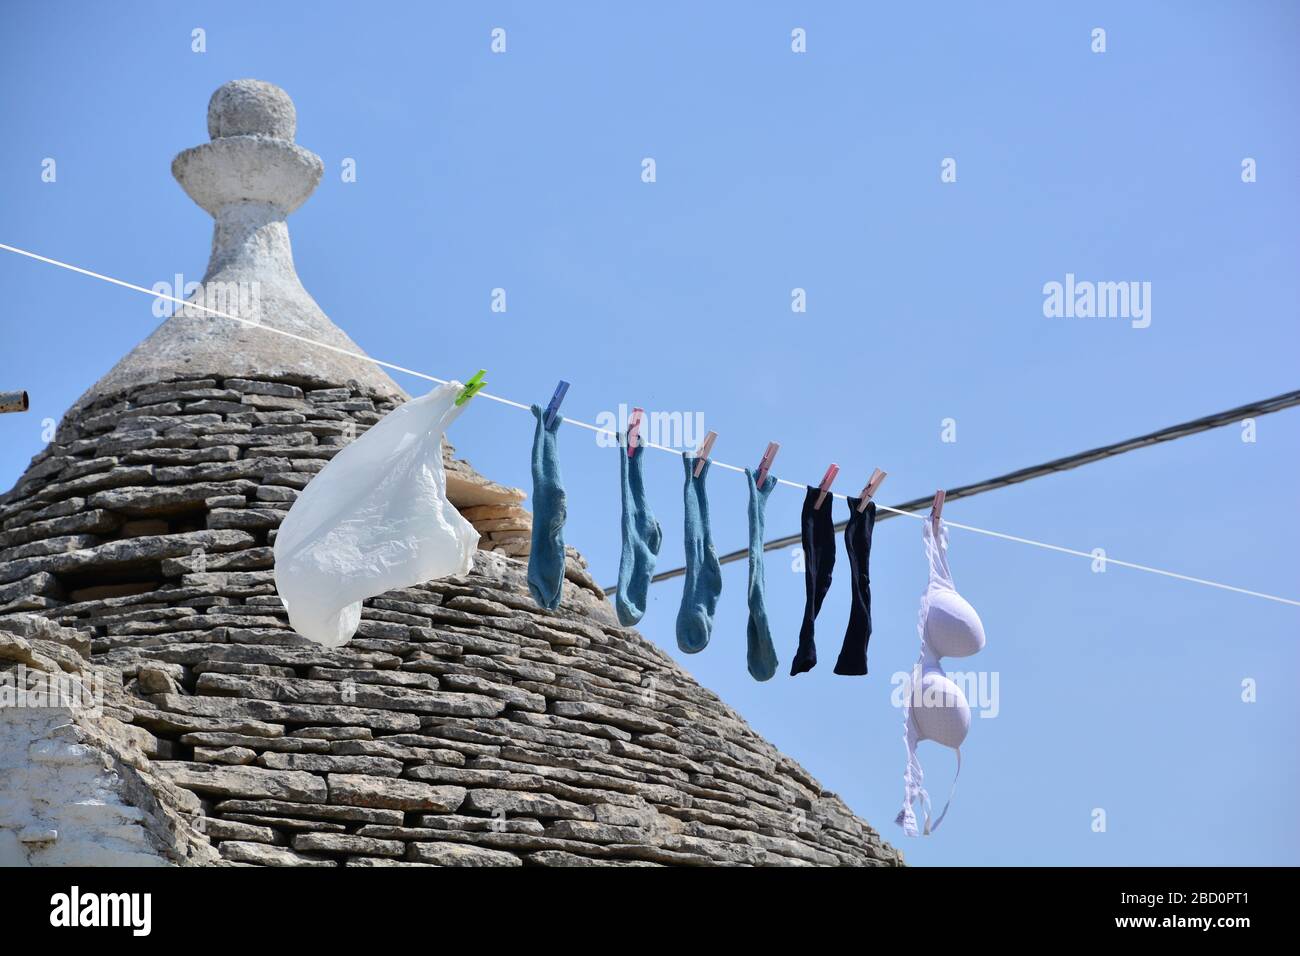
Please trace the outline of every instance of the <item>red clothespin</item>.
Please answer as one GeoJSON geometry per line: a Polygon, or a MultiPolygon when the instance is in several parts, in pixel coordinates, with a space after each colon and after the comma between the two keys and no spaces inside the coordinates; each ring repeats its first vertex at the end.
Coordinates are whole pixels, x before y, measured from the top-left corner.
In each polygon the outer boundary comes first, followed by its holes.
{"type": "Polygon", "coordinates": [[[814,510],[819,510],[824,500],[829,492],[830,487],[838,474],[839,468],[837,464],[832,463],[825,474],[819,487],[820,493],[814,505],[814,510]]]}
{"type": "Polygon", "coordinates": [[[938,532],[943,507],[945,500],[945,491],[941,489],[936,492],[933,502],[930,516],[936,533],[938,532]]]}
{"type": "Polygon", "coordinates": [[[711,452],[714,443],[717,437],[717,433],[713,431],[709,431],[698,448],[695,454],[695,464],[693,474],[696,478],[699,476],[711,452]]]}
{"type": "Polygon", "coordinates": [[[765,482],[772,464],[779,450],[780,446],[778,442],[769,442],[762,458],[759,464],[756,475],[756,485],[761,488],[765,482]]]}
{"type": "Polygon", "coordinates": [[[885,478],[888,474],[877,468],[873,472],[867,484],[864,488],[860,496],[860,502],[857,510],[861,513],[865,510],[867,504],[874,495],[885,478]]]}
{"type": "Polygon", "coordinates": [[[627,433],[627,450],[629,458],[631,458],[635,449],[644,412],[643,408],[634,406],[628,420],[627,433]]]}

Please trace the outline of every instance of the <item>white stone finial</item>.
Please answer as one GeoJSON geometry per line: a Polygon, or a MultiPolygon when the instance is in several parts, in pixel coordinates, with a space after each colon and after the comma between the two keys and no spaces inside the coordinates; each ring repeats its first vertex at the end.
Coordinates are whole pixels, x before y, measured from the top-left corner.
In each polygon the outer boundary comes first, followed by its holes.
{"type": "Polygon", "coordinates": [[[207,122],[212,141],[180,152],[173,161],[172,172],[187,194],[216,220],[212,252],[204,282],[221,273],[238,273],[243,278],[264,282],[274,276],[284,280],[288,287],[301,289],[293,264],[285,218],[305,202],[321,180],[323,165],[320,157],[292,141],[296,130],[296,110],[286,91],[263,81],[245,79],[229,82],[218,88],[209,101],[207,122]]]}
{"type": "Polygon", "coordinates": [[[223,209],[233,205],[260,204],[277,211],[282,218],[297,209],[313,193],[324,171],[320,157],[292,142],[296,131],[296,111],[288,93],[271,84],[255,80],[237,80],[219,87],[210,100],[207,119],[211,142],[180,152],[172,163],[172,173],[189,196],[220,222],[223,209]]]}
{"type": "Polygon", "coordinates": [[[211,139],[243,135],[261,135],[292,142],[296,133],[296,111],[292,100],[284,90],[272,84],[259,80],[243,79],[229,82],[218,88],[211,97],[208,107],[207,126],[211,139]]]}

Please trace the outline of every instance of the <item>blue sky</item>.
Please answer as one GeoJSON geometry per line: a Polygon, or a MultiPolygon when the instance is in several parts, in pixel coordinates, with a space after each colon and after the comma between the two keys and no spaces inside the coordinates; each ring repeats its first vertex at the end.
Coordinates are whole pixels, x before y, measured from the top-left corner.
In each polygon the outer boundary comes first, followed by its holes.
{"type": "MultiPolygon", "coordinates": [[[[212,222],[169,177],[173,154],[206,140],[206,100],[222,81],[249,76],[283,85],[298,105],[298,141],[324,158],[325,181],[290,222],[299,274],[322,308],[373,356],[452,378],[487,367],[490,392],[544,404],[560,377],[572,382],[564,412],[588,422],[624,403],[705,416],[719,460],[749,464],[777,439],[781,477],[815,483],[832,460],[843,469],[836,490],[857,493],[874,466],[890,472],[879,500],[892,503],[1296,388],[1300,199],[1295,5],[1287,3],[892,5],[761,3],[559,4],[121,4],[10,2],[1,16],[0,240],[145,285],[204,272],[212,222]],[[1151,282],[1151,323],[1043,317],[1043,285],[1070,273],[1084,280],[1151,282]],[[506,29],[507,53],[489,52],[492,28],[506,29]],[[492,288],[507,290],[507,313],[489,311],[492,288]],[[793,28],[807,30],[807,54],[790,52],[793,28]],[[207,53],[191,53],[192,28],[206,29],[207,53]],[[40,181],[43,158],[57,159],[57,183],[40,181]],[[939,182],[944,158],[957,160],[957,182],[939,182]],[[791,312],[793,288],[807,290],[807,313],[791,312]],[[1093,28],[1106,29],[1106,53],[1090,51],[1093,28]],[[1244,157],[1256,160],[1258,182],[1241,182],[1244,157]],[[341,182],[340,163],[356,159],[357,182],[341,182]],[[643,158],[656,160],[657,182],[641,182],[643,158]],[[957,441],[941,441],[943,419],[955,419],[957,441]]],[[[956,584],[984,619],[988,648],[951,668],[997,674],[999,715],[973,721],[954,808],[935,837],[906,841],[894,825],[905,758],[889,680],[917,658],[916,605],[927,575],[918,522],[900,517],[878,525],[872,559],[874,626],[868,678],[832,675],[850,599],[845,556],[818,623],[820,666],[788,678],[804,593],[788,551],[768,555],[768,595],[782,669],[758,685],[744,669],[745,565],[728,565],[712,645],[681,663],[920,864],[1300,864],[1296,744],[1300,609],[1188,584],[953,530],[950,556],[956,584]],[[1258,702],[1241,702],[1242,680],[1257,680],[1258,702]],[[1092,832],[1093,809],[1106,810],[1107,832],[1092,832]]],[[[1234,426],[949,506],[955,520],[1295,598],[1300,410],[1260,419],[1253,444],[1234,426]]],[[[0,419],[0,483],[7,487],[41,446],[40,430],[157,324],[148,298],[5,254],[2,388],[28,388],[32,412],[0,419]]],[[[565,429],[559,441],[571,508],[566,537],[612,582],[618,559],[618,462],[585,431],[565,429]]],[[[491,477],[527,488],[531,417],[484,401],[460,419],[451,436],[461,453],[491,477]]],[[[681,465],[662,452],[646,459],[648,490],[666,533],[660,568],[681,564],[681,465]]],[[[745,544],[744,478],[714,469],[709,483],[718,550],[745,544]]],[[[680,582],[657,585],[641,632],[672,652],[680,582]]],[[[767,510],[772,535],[796,531],[802,495],[779,488],[767,510]]],[[[952,754],[926,743],[921,754],[934,796],[947,794],[952,754]]]]}

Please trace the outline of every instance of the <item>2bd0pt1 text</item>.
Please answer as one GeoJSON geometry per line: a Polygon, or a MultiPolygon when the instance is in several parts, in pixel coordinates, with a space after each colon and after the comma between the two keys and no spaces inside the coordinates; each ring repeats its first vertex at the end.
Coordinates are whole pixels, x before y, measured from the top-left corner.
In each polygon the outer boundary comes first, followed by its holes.
{"type": "Polygon", "coordinates": [[[1121,893],[1121,904],[1153,906],[1164,904],[1207,904],[1248,903],[1248,894],[1240,891],[1199,891],[1189,892],[1170,891],[1163,893],[1121,893]]]}

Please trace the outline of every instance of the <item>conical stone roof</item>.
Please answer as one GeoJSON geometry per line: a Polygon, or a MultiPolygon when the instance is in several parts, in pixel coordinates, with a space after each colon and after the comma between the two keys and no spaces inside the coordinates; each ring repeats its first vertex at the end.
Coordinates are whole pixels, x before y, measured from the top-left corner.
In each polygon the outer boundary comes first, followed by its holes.
{"type": "MultiPolygon", "coordinates": [[[[80,399],[13,489],[0,498],[0,672],[20,667],[103,682],[103,711],[45,723],[0,707],[0,862],[157,862],[289,865],[894,865],[902,858],[837,798],[635,630],[621,628],[578,553],[570,551],[562,605],[553,613],[534,606],[525,579],[529,524],[522,492],[492,483],[449,454],[449,497],[483,535],[473,572],[368,600],[356,639],[342,649],[325,650],[292,633],[272,580],[275,530],[300,490],[336,451],[406,397],[373,365],[218,317],[178,316],[168,320],[80,399]],[[67,817],[84,789],[106,807],[102,818],[67,817]],[[123,838],[122,818],[135,820],[137,839],[123,838]]],[[[262,284],[259,322],[359,351],[307,296],[294,272],[284,217],[304,201],[320,176],[319,159],[294,144],[293,105],[283,90],[255,81],[236,81],[217,90],[208,113],[213,142],[178,155],[174,171],[188,193],[217,219],[209,279],[262,284]]]]}

